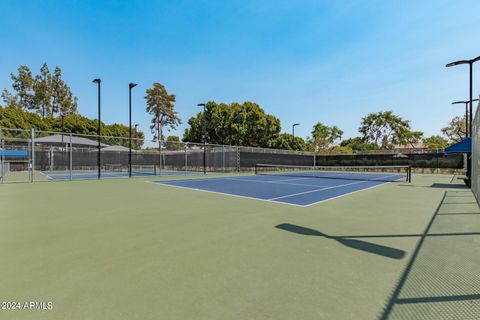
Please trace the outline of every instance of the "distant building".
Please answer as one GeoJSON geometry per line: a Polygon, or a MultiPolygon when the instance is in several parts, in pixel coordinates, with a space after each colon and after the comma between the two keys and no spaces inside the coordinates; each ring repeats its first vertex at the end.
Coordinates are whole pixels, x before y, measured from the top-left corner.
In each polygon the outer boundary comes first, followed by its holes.
{"type": "Polygon", "coordinates": [[[398,153],[417,153],[428,152],[429,150],[427,146],[422,142],[417,142],[417,143],[402,145],[394,145],[394,146],[393,150],[398,153]]]}

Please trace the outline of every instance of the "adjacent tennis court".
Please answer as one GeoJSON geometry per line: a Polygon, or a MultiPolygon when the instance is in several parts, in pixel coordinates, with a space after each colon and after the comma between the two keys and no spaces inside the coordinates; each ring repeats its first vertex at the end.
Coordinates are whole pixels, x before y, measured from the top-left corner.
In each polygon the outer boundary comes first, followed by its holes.
{"type": "MultiPolygon", "coordinates": [[[[98,170],[94,169],[87,169],[85,170],[69,170],[41,171],[41,174],[50,180],[83,180],[98,179],[98,170]]],[[[160,170],[156,165],[133,165],[131,173],[132,177],[167,176],[190,175],[199,173],[195,171],[175,170],[160,170]]],[[[100,171],[101,178],[129,178],[129,170],[128,166],[111,166],[109,167],[102,167],[100,171]]]]}
{"type": "Polygon", "coordinates": [[[205,178],[180,180],[160,181],[154,181],[154,183],[176,187],[223,194],[234,196],[301,206],[307,206],[392,182],[402,181],[407,182],[411,181],[410,167],[404,166],[322,167],[288,166],[260,164],[255,169],[256,175],[223,177],[206,179],[205,178]]]}

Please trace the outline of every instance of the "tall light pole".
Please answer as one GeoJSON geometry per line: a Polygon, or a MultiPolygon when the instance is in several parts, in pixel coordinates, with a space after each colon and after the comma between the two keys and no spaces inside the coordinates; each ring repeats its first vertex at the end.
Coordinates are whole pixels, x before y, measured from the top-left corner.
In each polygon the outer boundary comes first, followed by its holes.
{"type": "Polygon", "coordinates": [[[203,107],[202,126],[204,128],[202,128],[203,152],[203,164],[204,174],[206,174],[206,131],[205,133],[206,127],[206,104],[204,103],[200,103],[196,105],[202,107],[203,107]]]}
{"type": "Polygon", "coordinates": [[[470,104],[469,113],[470,111],[469,118],[469,130],[468,130],[471,134],[472,130],[472,115],[473,89],[473,65],[476,61],[480,60],[480,56],[476,57],[476,58],[468,60],[460,60],[447,64],[446,67],[450,67],[464,64],[468,64],[469,66],[469,100],[470,104]]]}
{"type": "Polygon", "coordinates": [[[292,135],[294,139],[295,137],[295,126],[301,125],[298,123],[294,123],[292,126],[292,135]]]}
{"type": "Polygon", "coordinates": [[[129,85],[129,176],[131,179],[132,173],[132,117],[131,98],[131,94],[132,88],[133,88],[138,85],[132,82],[129,85]]]}
{"type": "Polygon", "coordinates": [[[101,177],[101,126],[101,79],[97,78],[92,81],[92,82],[97,84],[98,90],[98,127],[97,131],[98,137],[98,156],[97,160],[98,170],[98,179],[102,178],[101,177]]]}
{"type": "MultiPolygon", "coordinates": [[[[468,104],[471,102],[467,101],[454,101],[456,102],[452,102],[452,104],[465,104],[465,111],[466,129],[466,137],[467,137],[471,136],[471,132],[469,131],[468,116],[468,104]],[[470,132],[470,136],[469,134],[470,132]]],[[[474,101],[479,101],[479,99],[474,99],[471,101],[476,102],[474,101]]]]}

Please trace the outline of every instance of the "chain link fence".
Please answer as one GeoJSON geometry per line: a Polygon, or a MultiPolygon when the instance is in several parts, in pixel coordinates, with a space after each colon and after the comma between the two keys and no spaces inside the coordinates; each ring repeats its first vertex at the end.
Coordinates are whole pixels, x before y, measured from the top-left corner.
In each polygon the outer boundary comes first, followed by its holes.
{"type": "Polygon", "coordinates": [[[473,119],[472,126],[472,138],[471,142],[472,150],[471,161],[472,161],[471,184],[471,189],[475,196],[478,203],[480,204],[480,145],[479,147],[480,139],[480,103],[476,110],[475,115],[473,119]]]}
{"type": "Polygon", "coordinates": [[[0,128],[0,182],[20,182],[74,180],[155,176],[170,176],[209,173],[249,172],[254,170],[256,164],[266,164],[312,166],[328,166],[411,165],[414,171],[439,172],[463,170],[463,155],[445,155],[443,151],[412,150],[410,154],[398,154],[391,150],[385,151],[365,152],[348,155],[316,154],[312,152],[271,149],[170,141],[159,143],[158,140],[104,136],[86,135],[43,131],[0,128]]]}

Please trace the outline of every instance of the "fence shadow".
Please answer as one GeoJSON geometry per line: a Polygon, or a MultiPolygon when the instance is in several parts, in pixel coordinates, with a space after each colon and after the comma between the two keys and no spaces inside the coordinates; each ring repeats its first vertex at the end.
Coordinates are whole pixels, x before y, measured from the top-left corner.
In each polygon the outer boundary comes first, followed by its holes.
{"type": "Polygon", "coordinates": [[[460,184],[442,183],[434,183],[429,186],[433,188],[448,189],[469,189],[464,185],[460,184]]]}

